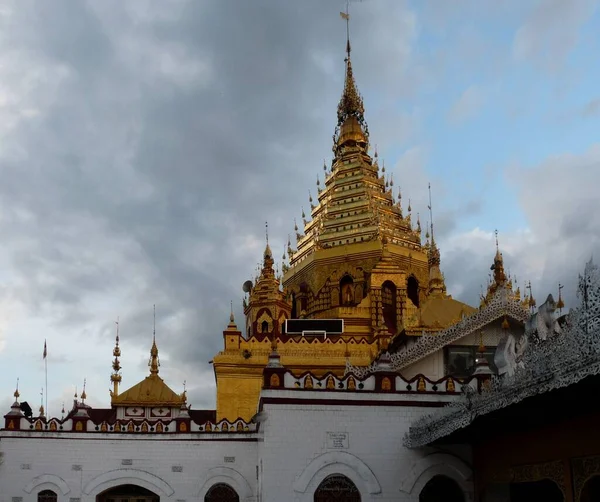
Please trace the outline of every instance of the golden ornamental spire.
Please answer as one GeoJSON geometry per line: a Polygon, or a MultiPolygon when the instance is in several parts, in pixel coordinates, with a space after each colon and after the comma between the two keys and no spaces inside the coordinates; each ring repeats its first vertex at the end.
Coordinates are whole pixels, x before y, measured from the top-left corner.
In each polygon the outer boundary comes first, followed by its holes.
{"type": "Polygon", "coordinates": [[[153,342],[150,353],[151,356],[149,362],[150,371],[151,375],[158,375],[160,363],[159,364],[158,350],[155,339],[155,304],[154,307],[154,319],[153,338],[153,342]]]}
{"type": "Polygon", "coordinates": [[[87,399],[86,388],[86,379],[84,378],[83,390],[80,397],[81,397],[82,403],[83,404],[85,404],[85,399],[87,399]]]}
{"type": "Polygon", "coordinates": [[[111,392],[111,397],[115,397],[118,396],[119,389],[118,388],[122,378],[120,374],[121,367],[119,359],[121,355],[121,350],[119,346],[119,319],[115,321],[116,327],[116,335],[115,346],[113,352],[114,359],[112,363],[113,372],[110,379],[113,384],[113,388],[111,392]]]}

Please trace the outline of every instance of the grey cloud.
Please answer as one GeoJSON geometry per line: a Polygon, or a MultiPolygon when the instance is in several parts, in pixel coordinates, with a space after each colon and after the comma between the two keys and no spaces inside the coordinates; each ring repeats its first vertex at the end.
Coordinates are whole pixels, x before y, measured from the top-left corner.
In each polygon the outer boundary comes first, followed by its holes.
{"type": "Polygon", "coordinates": [[[472,85],[465,90],[451,108],[448,113],[448,118],[452,123],[457,124],[472,118],[477,114],[484,103],[484,98],[482,90],[479,87],[472,85]]]}
{"type": "Polygon", "coordinates": [[[585,104],[585,105],[581,111],[582,117],[594,117],[600,115],[600,97],[592,100],[585,104]]]}
{"type": "MultiPolygon", "coordinates": [[[[19,107],[36,113],[16,113],[13,126],[5,132],[0,152],[2,232],[10,238],[4,252],[16,278],[12,285],[30,315],[45,319],[67,336],[89,337],[91,343],[113,339],[112,317],[121,316],[123,338],[149,348],[151,305],[157,303],[157,335],[164,358],[189,368],[188,383],[200,402],[211,404],[212,372],[207,362],[221,347],[231,299],[240,328],[244,325],[240,313],[241,283],[252,274],[262,250],[264,220],[269,220],[274,249],[279,251],[307,199],[324,159],[330,160],[336,103],[342,88],[345,27],[338,14],[344,2],[302,4],[302,9],[283,2],[179,1],[169,11],[160,5],[113,2],[54,2],[51,9],[45,2],[14,3],[10,26],[0,42],[5,53],[22,63],[10,77],[19,107]],[[98,301],[115,310],[110,319],[99,317],[98,301]],[[31,67],[38,68],[37,78],[31,79],[31,67]]],[[[360,88],[383,89],[396,79],[393,94],[410,93],[411,79],[401,78],[409,67],[415,20],[402,3],[388,1],[369,8],[352,5],[366,19],[352,28],[356,75],[360,88]],[[379,30],[395,43],[382,56],[381,38],[371,36],[376,16],[379,30]],[[387,9],[387,22],[381,23],[381,9],[387,9]]],[[[367,118],[383,130],[376,110],[384,107],[373,98],[367,98],[367,118]]],[[[398,138],[374,138],[383,152],[398,138]]]]}
{"type": "Polygon", "coordinates": [[[578,41],[579,30],[587,22],[594,12],[597,3],[596,0],[574,0],[566,3],[560,0],[548,0],[534,5],[525,23],[517,30],[513,42],[513,53],[517,59],[531,61],[550,71],[557,71],[561,68],[567,57],[578,41]]]}

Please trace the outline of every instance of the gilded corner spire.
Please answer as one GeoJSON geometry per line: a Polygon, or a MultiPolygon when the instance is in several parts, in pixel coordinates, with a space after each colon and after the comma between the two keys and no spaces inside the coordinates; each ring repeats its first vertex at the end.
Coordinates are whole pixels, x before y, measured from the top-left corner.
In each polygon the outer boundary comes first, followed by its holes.
{"type": "Polygon", "coordinates": [[[155,313],[155,304],[154,306],[154,319],[153,338],[153,342],[150,353],[151,356],[149,362],[150,371],[151,375],[158,375],[160,363],[159,364],[158,349],[156,344],[155,335],[156,318],[155,313]]]}

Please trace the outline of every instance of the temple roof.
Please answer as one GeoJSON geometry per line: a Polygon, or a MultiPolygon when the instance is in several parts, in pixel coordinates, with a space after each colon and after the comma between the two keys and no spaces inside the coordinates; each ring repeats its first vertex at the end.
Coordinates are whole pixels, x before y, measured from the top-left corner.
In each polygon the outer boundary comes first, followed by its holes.
{"type": "Polygon", "coordinates": [[[186,400],[183,396],[175,392],[156,374],[151,374],[143,380],[129,389],[118,395],[112,398],[112,405],[135,405],[142,406],[146,405],[161,406],[179,406],[186,400]]]}
{"type": "Polygon", "coordinates": [[[474,313],[476,309],[449,296],[430,296],[426,301],[421,308],[421,312],[420,319],[423,326],[443,328],[459,322],[463,317],[474,313]]]}

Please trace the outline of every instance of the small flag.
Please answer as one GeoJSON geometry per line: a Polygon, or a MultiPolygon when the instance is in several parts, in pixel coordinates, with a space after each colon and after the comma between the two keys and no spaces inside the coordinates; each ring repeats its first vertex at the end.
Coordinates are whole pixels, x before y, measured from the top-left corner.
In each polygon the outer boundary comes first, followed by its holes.
{"type": "Polygon", "coordinates": [[[46,359],[47,355],[47,351],[46,340],[45,340],[44,344],[43,359],[46,359]]]}
{"type": "Polygon", "coordinates": [[[349,14],[342,12],[340,12],[340,14],[341,18],[345,20],[349,20],[349,14]]]}

